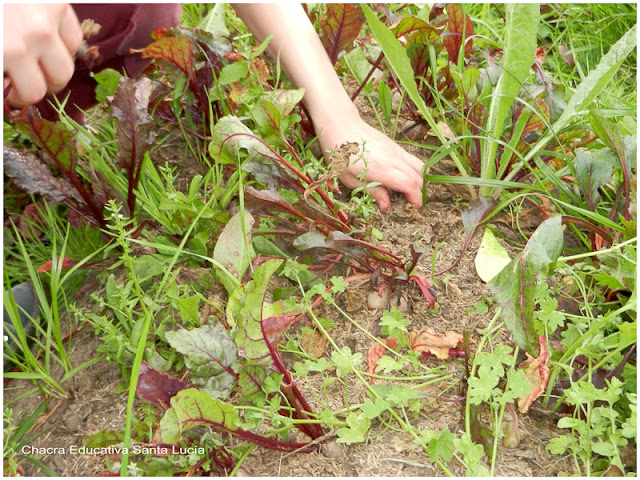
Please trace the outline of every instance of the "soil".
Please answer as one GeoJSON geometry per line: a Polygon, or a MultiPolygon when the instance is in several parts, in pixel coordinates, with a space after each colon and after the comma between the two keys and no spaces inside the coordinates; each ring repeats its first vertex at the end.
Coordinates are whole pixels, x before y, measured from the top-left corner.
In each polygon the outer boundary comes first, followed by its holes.
{"type": "MultiPolygon", "coordinates": [[[[408,434],[390,429],[379,421],[373,423],[369,433],[375,436],[369,442],[347,446],[335,443],[335,431],[327,432],[327,441],[318,452],[307,454],[285,454],[259,447],[253,450],[243,464],[241,473],[248,476],[286,477],[291,476],[354,477],[378,477],[443,476],[442,470],[430,462],[427,454],[408,434]]],[[[80,371],[65,385],[69,393],[65,398],[50,398],[47,411],[42,416],[37,431],[44,432],[30,444],[35,447],[82,445],[85,435],[108,429],[118,431],[125,425],[126,391],[119,393],[122,380],[120,366],[113,366],[102,360],[80,371]]],[[[465,187],[433,185],[429,188],[427,205],[417,211],[408,205],[402,196],[394,194],[389,213],[376,215],[372,222],[383,234],[382,246],[403,257],[411,242],[430,250],[417,268],[421,276],[431,273],[431,254],[438,243],[445,242],[438,251],[434,267],[439,271],[451,265],[460,255],[466,234],[462,227],[461,212],[470,195],[465,187]]],[[[418,289],[412,286],[391,299],[411,318],[410,330],[426,326],[437,332],[470,330],[474,342],[478,341],[493,312],[483,315],[471,312],[476,302],[490,296],[487,288],[475,272],[474,259],[481,237],[476,235],[460,264],[439,281],[437,310],[431,311],[418,289]]],[[[549,455],[543,448],[558,432],[548,417],[527,414],[520,417],[521,439],[519,448],[499,448],[496,475],[507,477],[545,477],[574,471],[569,458],[549,455]]],[[[425,396],[420,414],[411,423],[420,429],[440,430],[446,427],[457,436],[464,432],[464,405],[461,379],[464,375],[464,362],[459,359],[439,360],[427,357],[425,364],[453,373],[453,379],[424,389],[425,396]]],[[[58,476],[94,476],[108,473],[105,457],[82,455],[45,455],[42,462],[58,476]]],[[[366,330],[373,331],[382,311],[368,309],[367,299],[372,290],[368,284],[352,285],[336,301],[366,330]]],[[[352,351],[366,354],[370,341],[359,331],[328,308],[322,307],[320,314],[334,320],[336,327],[330,332],[340,347],[348,344],[352,351]]],[[[100,341],[87,329],[73,339],[71,354],[74,366],[95,358],[100,341]]],[[[44,400],[38,393],[14,400],[11,406],[16,420],[35,409],[44,400]]],[[[319,376],[312,375],[298,382],[304,396],[316,407],[311,389],[319,390],[319,376]]],[[[4,391],[5,406],[31,386],[27,383],[13,380],[4,391]]],[[[330,404],[337,410],[344,407],[344,392],[337,382],[328,391],[330,404]]],[[[351,402],[360,402],[366,395],[365,387],[354,381],[349,392],[351,402]]],[[[514,239],[519,238],[508,227],[510,219],[503,217],[494,224],[514,239]]],[[[175,154],[163,147],[165,158],[183,158],[183,146],[175,142],[175,154]]],[[[321,342],[313,342],[316,356],[330,355],[331,351],[321,342]]],[[[42,475],[41,471],[29,462],[23,464],[27,476],[42,475]]],[[[455,476],[464,476],[465,472],[457,461],[447,465],[455,476]]],[[[500,341],[511,343],[509,334],[502,331],[500,341]]],[[[414,155],[423,156],[422,150],[407,147],[414,155]]],[[[296,335],[305,324],[295,325],[291,335],[296,335]]],[[[445,170],[449,167],[444,163],[437,167],[445,170]]],[[[292,367],[292,357],[284,360],[292,367]]],[[[294,434],[292,440],[305,441],[294,434]]]]}

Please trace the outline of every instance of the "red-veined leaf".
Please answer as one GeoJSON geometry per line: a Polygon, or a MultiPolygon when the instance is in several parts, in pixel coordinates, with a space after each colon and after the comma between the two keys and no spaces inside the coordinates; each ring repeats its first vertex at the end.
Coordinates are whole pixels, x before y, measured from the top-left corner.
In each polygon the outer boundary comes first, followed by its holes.
{"type": "Polygon", "coordinates": [[[142,58],[165,60],[175,65],[188,77],[192,76],[194,60],[194,46],[192,41],[185,37],[174,37],[164,36],[141,51],[142,58]]]}
{"type": "Polygon", "coordinates": [[[355,41],[365,20],[364,15],[360,6],[356,4],[332,4],[330,3],[326,5],[327,11],[326,16],[319,20],[320,36],[322,42],[332,63],[336,63],[340,56],[352,49],[355,41]]]}
{"type": "Polygon", "coordinates": [[[464,54],[469,55],[472,50],[472,41],[470,38],[473,34],[473,27],[470,19],[458,4],[447,4],[447,11],[449,18],[447,29],[443,37],[443,43],[449,55],[449,61],[457,65],[459,52],[462,45],[464,34],[465,43],[464,54]]]}

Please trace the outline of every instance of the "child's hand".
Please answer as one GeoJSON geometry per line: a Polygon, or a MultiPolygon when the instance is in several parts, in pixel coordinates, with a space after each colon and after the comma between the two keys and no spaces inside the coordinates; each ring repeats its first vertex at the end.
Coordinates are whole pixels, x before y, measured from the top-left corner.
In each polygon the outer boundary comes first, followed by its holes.
{"type": "Polygon", "coordinates": [[[10,105],[17,108],[37,103],[48,93],[59,91],[70,81],[75,69],[74,56],[84,38],[77,18],[70,4],[30,4],[10,3],[2,5],[4,9],[3,32],[3,50],[4,90],[10,83],[11,89],[6,100],[10,105]]]}
{"type": "MultiPolygon", "coordinates": [[[[366,161],[366,183],[377,182],[383,184],[367,190],[375,199],[381,211],[387,212],[390,201],[387,188],[403,193],[414,208],[422,207],[423,162],[414,156],[408,153],[392,140],[359,118],[345,126],[325,128],[319,135],[319,142],[324,152],[335,149],[346,142],[357,142],[365,147],[364,157],[366,161]]],[[[346,187],[353,189],[364,184],[359,178],[365,166],[363,160],[353,154],[349,167],[343,171],[339,178],[346,187]]]]}

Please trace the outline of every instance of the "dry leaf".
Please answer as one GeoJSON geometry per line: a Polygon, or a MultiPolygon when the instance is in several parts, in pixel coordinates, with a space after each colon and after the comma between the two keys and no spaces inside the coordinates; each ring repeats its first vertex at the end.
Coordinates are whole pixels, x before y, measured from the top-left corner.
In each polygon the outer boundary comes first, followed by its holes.
{"type": "MultiPolygon", "coordinates": [[[[375,373],[377,362],[387,351],[384,345],[374,341],[369,348],[367,354],[367,358],[368,372],[372,374],[375,373]]],[[[398,340],[394,337],[389,337],[385,342],[388,348],[395,349],[398,345],[398,340]]],[[[374,383],[374,378],[370,379],[370,383],[374,383]]]]}
{"type": "Polygon", "coordinates": [[[463,335],[454,332],[448,331],[443,334],[435,334],[430,328],[424,327],[417,332],[411,332],[408,337],[409,344],[412,349],[427,354],[433,354],[439,359],[445,359],[449,357],[449,349],[456,347],[463,342],[463,335]]]}
{"type": "Polygon", "coordinates": [[[518,408],[521,413],[526,413],[535,400],[545,391],[549,377],[549,367],[548,352],[545,337],[541,336],[539,340],[540,350],[540,355],[535,359],[525,351],[527,359],[517,367],[525,370],[525,378],[532,382],[532,391],[530,395],[518,399],[518,408]]]}
{"type": "Polygon", "coordinates": [[[328,341],[326,337],[318,330],[314,330],[313,333],[306,333],[302,335],[301,344],[304,349],[308,353],[314,358],[320,359],[324,354],[328,345],[328,341]]]}
{"type": "Polygon", "coordinates": [[[258,58],[254,58],[251,63],[253,68],[258,74],[260,82],[265,85],[267,84],[267,80],[270,74],[267,65],[264,60],[258,58]]]}
{"type": "Polygon", "coordinates": [[[231,83],[229,97],[234,104],[240,105],[242,102],[238,98],[245,94],[249,91],[249,85],[243,85],[239,82],[231,83]]]}

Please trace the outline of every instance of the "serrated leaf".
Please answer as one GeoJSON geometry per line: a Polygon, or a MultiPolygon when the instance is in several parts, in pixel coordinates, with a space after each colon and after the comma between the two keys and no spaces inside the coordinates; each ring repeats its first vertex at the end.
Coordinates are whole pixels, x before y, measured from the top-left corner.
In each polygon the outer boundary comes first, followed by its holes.
{"type": "Polygon", "coordinates": [[[451,456],[455,449],[454,441],[456,437],[454,434],[449,431],[448,427],[444,427],[430,442],[426,449],[429,454],[429,460],[433,463],[440,459],[447,461],[447,462],[451,460],[451,456]]]}
{"type": "Polygon", "coordinates": [[[365,398],[361,410],[366,418],[373,419],[379,416],[390,407],[390,404],[385,400],[377,396],[374,403],[370,398],[365,398]]]}
{"type": "Polygon", "coordinates": [[[486,283],[496,276],[511,260],[506,250],[497,240],[491,229],[486,228],[478,252],[475,259],[475,266],[478,276],[486,283]]]}
{"type": "Polygon", "coordinates": [[[216,275],[219,280],[225,287],[230,294],[242,279],[251,262],[256,255],[252,245],[251,236],[251,232],[255,221],[250,212],[246,211],[236,213],[229,221],[219,236],[214,249],[213,258],[225,267],[228,273],[220,269],[216,269],[216,275]]]}
{"type": "Polygon", "coordinates": [[[346,419],[349,428],[341,428],[337,429],[336,433],[339,438],[335,441],[338,443],[343,443],[348,444],[355,443],[359,443],[364,441],[371,422],[366,416],[361,415],[359,416],[354,413],[350,413],[346,419]]]}
{"type": "Polygon", "coordinates": [[[359,367],[363,360],[363,356],[360,352],[352,353],[350,348],[348,346],[344,346],[341,350],[332,352],[331,361],[336,365],[336,370],[338,377],[344,376],[353,370],[359,367]]]}
{"type": "Polygon", "coordinates": [[[325,49],[332,63],[335,64],[341,56],[351,50],[363,24],[365,19],[360,6],[356,4],[346,4],[330,3],[326,5],[327,13],[320,19],[318,23],[320,30],[320,38],[325,49]]]}
{"type": "Polygon", "coordinates": [[[216,326],[206,325],[192,330],[181,329],[177,331],[167,331],[165,335],[168,343],[185,357],[185,363],[190,370],[190,376],[194,384],[204,386],[208,393],[217,398],[226,398],[230,387],[236,381],[236,376],[232,369],[233,364],[238,360],[236,345],[226,331],[216,326]]]}

